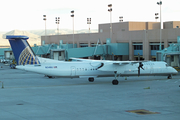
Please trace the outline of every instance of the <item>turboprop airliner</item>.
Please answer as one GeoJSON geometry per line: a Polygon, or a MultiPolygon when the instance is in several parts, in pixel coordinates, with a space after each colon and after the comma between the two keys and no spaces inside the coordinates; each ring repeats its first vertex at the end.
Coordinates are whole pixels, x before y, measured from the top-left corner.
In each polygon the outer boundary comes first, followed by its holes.
{"type": "Polygon", "coordinates": [[[116,85],[120,82],[117,80],[118,76],[133,76],[148,75],[146,76],[153,75],[163,75],[168,76],[168,79],[172,79],[172,75],[179,73],[172,67],[167,65],[167,63],[163,62],[156,62],[148,61],[144,62],[134,61],[119,61],[97,60],[87,60],[77,59],[77,61],[67,62],[69,61],[61,61],[43,58],[41,58],[35,55],[27,41],[29,37],[25,36],[9,35],[5,38],[9,40],[9,41],[16,60],[17,64],[16,68],[28,71],[30,71],[46,75],[50,77],[65,77],[76,78],[87,77],[90,82],[93,82],[95,77],[106,77],[113,76],[115,80],[111,80],[113,85],[116,85]]]}

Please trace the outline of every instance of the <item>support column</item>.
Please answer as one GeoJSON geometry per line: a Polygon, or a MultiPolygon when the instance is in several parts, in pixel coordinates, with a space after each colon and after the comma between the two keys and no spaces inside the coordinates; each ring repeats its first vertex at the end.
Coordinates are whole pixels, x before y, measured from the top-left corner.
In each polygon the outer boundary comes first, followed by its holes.
{"type": "Polygon", "coordinates": [[[145,60],[149,60],[150,52],[149,44],[148,35],[148,31],[146,30],[144,30],[144,37],[142,41],[143,41],[143,57],[145,60]]]}
{"type": "Polygon", "coordinates": [[[132,42],[133,41],[129,40],[129,60],[134,60],[134,48],[132,44],[132,42]]]}
{"type": "Polygon", "coordinates": [[[88,41],[88,47],[91,47],[91,43],[92,42],[88,41]]]}
{"type": "Polygon", "coordinates": [[[163,43],[164,41],[164,48],[167,48],[168,46],[168,40],[166,39],[164,39],[163,43]]]}

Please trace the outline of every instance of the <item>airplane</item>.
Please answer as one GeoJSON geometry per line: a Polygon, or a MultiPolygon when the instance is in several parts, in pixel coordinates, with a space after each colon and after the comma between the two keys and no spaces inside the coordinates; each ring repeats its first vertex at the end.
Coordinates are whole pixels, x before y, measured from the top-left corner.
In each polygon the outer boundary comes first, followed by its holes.
{"type": "Polygon", "coordinates": [[[76,61],[61,61],[44,58],[39,57],[35,55],[35,54],[31,48],[27,40],[30,37],[18,35],[8,35],[7,34],[6,39],[8,39],[15,57],[17,64],[16,68],[24,70],[38,73],[43,74],[49,77],[49,78],[54,77],[59,77],[80,78],[84,78],[84,77],[88,78],[89,82],[93,82],[95,77],[114,77],[114,80],[112,80],[112,84],[114,85],[118,85],[119,81],[117,80],[118,76],[142,76],[146,75],[148,76],[161,75],[168,76],[168,79],[172,79],[172,75],[179,73],[172,67],[167,65],[167,63],[160,61],[162,62],[142,61],[120,61],[98,60],[92,60],[76,59],[76,61]]]}

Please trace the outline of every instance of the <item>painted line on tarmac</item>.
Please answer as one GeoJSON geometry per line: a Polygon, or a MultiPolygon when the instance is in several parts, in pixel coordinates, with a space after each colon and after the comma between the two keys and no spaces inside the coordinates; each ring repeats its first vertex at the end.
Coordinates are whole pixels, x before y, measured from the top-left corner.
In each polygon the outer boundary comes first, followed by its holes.
{"type": "Polygon", "coordinates": [[[175,83],[179,82],[177,81],[173,82],[175,83]]]}
{"type": "Polygon", "coordinates": [[[5,87],[8,88],[39,88],[52,87],[59,87],[63,86],[61,87],[66,86],[73,86],[86,85],[93,85],[102,84],[111,83],[109,82],[99,82],[97,83],[83,83],[75,84],[71,84],[57,85],[49,85],[45,86],[47,85],[43,86],[44,85],[40,86],[26,86],[12,87],[5,87]]]}
{"type": "MultiPolygon", "coordinates": [[[[77,83],[73,84],[69,84],[57,85],[49,85],[35,86],[26,86],[12,87],[6,87],[6,85],[4,89],[11,88],[38,88],[53,87],[59,87],[63,86],[61,87],[66,86],[72,86],[87,85],[94,85],[103,84],[107,84],[112,85],[111,81],[108,81],[104,82],[95,82],[81,83],[75,84],[77,83]]],[[[171,80],[163,79],[151,79],[147,80],[128,80],[130,81],[126,80],[121,81],[123,80],[119,80],[119,84],[127,82],[140,82],[145,81],[143,82],[150,81],[159,81],[157,82],[161,81],[166,80],[165,82],[169,82],[171,80]]]]}

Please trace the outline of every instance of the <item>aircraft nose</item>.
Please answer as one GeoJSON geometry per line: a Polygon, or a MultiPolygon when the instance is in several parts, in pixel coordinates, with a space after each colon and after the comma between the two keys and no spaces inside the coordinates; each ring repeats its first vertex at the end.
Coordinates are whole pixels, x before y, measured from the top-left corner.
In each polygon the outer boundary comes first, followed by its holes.
{"type": "Polygon", "coordinates": [[[172,68],[173,70],[173,74],[178,74],[178,71],[176,69],[172,68]]]}

